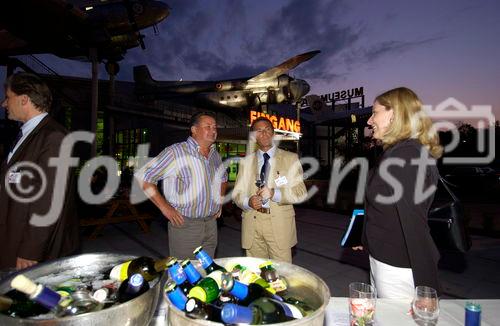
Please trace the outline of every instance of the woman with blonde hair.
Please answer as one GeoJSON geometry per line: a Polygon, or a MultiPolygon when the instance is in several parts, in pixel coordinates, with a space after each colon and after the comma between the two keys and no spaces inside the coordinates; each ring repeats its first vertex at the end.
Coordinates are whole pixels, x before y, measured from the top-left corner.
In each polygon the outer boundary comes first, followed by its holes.
{"type": "Polygon", "coordinates": [[[427,215],[432,202],[439,177],[435,162],[442,154],[442,150],[437,133],[432,127],[432,122],[422,109],[422,103],[414,92],[408,88],[400,87],[388,91],[376,97],[368,124],[373,130],[373,137],[383,145],[384,151],[379,161],[370,171],[368,179],[365,200],[365,220],[363,236],[363,246],[352,249],[366,248],[369,254],[371,283],[376,287],[379,298],[412,298],[416,286],[423,285],[432,287],[439,291],[437,263],[439,259],[439,253],[431,237],[427,222],[427,215]]]}

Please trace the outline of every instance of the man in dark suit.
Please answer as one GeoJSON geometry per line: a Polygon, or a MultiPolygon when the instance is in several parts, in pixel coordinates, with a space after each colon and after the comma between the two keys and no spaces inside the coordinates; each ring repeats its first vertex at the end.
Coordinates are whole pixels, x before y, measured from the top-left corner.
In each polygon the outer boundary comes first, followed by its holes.
{"type": "Polygon", "coordinates": [[[0,257],[0,269],[13,268],[21,269],[29,267],[39,262],[71,254],[77,250],[79,243],[78,221],[76,213],[74,197],[74,182],[73,173],[66,173],[67,178],[58,180],[57,168],[49,159],[59,157],[60,148],[67,131],[47,114],[52,104],[51,92],[46,84],[37,76],[26,73],[16,73],[8,78],[5,84],[5,98],[2,103],[8,119],[22,122],[21,130],[0,169],[0,235],[2,250],[0,257]],[[56,181],[64,184],[63,188],[56,186],[56,181]],[[54,206],[57,202],[61,206],[54,206]]]}

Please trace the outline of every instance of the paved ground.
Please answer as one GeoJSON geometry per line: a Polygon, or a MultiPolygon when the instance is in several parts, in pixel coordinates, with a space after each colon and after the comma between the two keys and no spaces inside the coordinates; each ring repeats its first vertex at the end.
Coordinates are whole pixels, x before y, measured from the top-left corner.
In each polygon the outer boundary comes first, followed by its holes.
{"type": "MultiPolygon", "coordinates": [[[[342,248],[338,245],[348,220],[348,216],[305,208],[297,208],[297,226],[299,241],[292,262],[318,274],[329,286],[332,296],[347,296],[348,284],[355,281],[368,281],[368,259],[365,254],[342,248]]],[[[483,236],[473,236],[473,245],[471,250],[463,256],[447,256],[442,259],[440,273],[445,293],[443,297],[456,298],[500,299],[500,239],[483,236]]],[[[83,244],[83,252],[101,252],[105,251],[159,257],[168,256],[167,224],[163,218],[158,217],[152,222],[151,233],[143,234],[135,223],[125,223],[106,227],[98,238],[94,240],[84,239],[83,244]]],[[[243,252],[240,248],[240,223],[236,217],[226,217],[219,231],[219,244],[216,257],[242,256],[243,252]]]]}

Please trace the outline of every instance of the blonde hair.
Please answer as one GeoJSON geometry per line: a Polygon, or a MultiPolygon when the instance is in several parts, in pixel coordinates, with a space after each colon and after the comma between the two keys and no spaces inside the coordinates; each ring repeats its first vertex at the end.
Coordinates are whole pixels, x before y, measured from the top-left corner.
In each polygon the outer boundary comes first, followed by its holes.
{"type": "Polygon", "coordinates": [[[400,87],[388,91],[376,97],[375,101],[387,109],[393,109],[393,119],[386,133],[383,135],[382,142],[385,148],[389,147],[402,140],[411,138],[416,139],[425,147],[433,157],[437,159],[442,155],[443,149],[439,142],[439,137],[430,119],[422,108],[422,103],[416,94],[410,89],[404,87],[400,87]]]}

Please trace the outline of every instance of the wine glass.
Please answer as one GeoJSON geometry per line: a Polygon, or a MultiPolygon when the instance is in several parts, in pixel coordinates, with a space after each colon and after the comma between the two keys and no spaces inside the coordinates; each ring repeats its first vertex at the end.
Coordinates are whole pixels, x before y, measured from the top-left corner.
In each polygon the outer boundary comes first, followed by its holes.
{"type": "Polygon", "coordinates": [[[257,172],[256,177],[255,185],[260,189],[265,186],[265,180],[261,180],[259,172],[258,174],[257,172]]]}
{"type": "Polygon", "coordinates": [[[349,283],[349,305],[350,321],[350,325],[355,326],[370,326],[374,324],[374,318],[376,302],[376,290],[372,285],[364,283],[359,282],[349,283]]]}
{"type": "MultiPolygon", "coordinates": [[[[255,185],[260,189],[262,188],[266,185],[266,181],[261,179],[259,173],[257,173],[256,178],[255,185]]],[[[262,204],[266,204],[267,203],[269,199],[263,199],[262,202],[262,204]]]]}
{"type": "Polygon", "coordinates": [[[424,286],[417,286],[415,289],[414,299],[412,303],[412,308],[417,322],[421,325],[430,326],[436,324],[439,316],[439,302],[436,290],[430,287],[424,286]]]}

